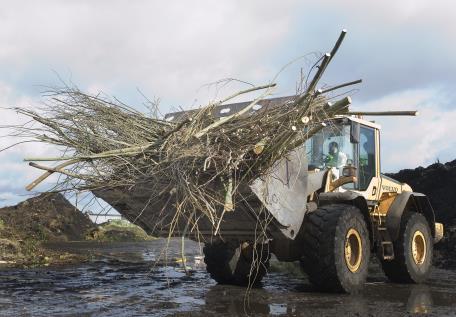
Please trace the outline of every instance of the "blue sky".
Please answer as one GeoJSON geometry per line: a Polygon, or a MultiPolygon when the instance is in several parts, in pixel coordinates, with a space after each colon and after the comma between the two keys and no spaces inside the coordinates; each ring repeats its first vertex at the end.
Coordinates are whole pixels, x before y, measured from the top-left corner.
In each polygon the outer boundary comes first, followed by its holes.
{"type": "MultiPolygon", "coordinates": [[[[287,63],[297,57],[314,52],[324,53],[330,49],[342,29],[349,30],[345,42],[322,80],[322,84],[335,84],[360,78],[364,80],[352,97],[354,108],[361,110],[419,110],[422,115],[417,118],[374,118],[384,128],[382,139],[382,165],[384,172],[430,164],[437,160],[448,161],[456,158],[456,140],[453,129],[456,118],[456,43],[456,4],[452,1],[423,1],[419,0],[391,1],[250,1],[82,1],[0,1],[0,107],[15,105],[37,107],[41,104],[40,93],[47,86],[59,84],[58,76],[88,92],[104,92],[140,108],[143,101],[138,89],[150,98],[159,97],[163,114],[177,106],[187,107],[200,104],[238,89],[241,85],[231,85],[218,92],[203,85],[225,78],[236,78],[257,84],[267,83],[287,63]]],[[[0,154],[0,205],[10,204],[23,199],[25,185],[40,173],[21,161],[24,156],[47,154],[51,149],[29,144],[0,154]]],[[[300,67],[307,67],[311,58],[290,67],[279,76],[276,96],[293,94],[300,67]]],[[[1,124],[19,123],[22,119],[13,113],[0,109],[1,124]]],[[[0,138],[1,148],[15,141],[11,138],[0,138]]]]}

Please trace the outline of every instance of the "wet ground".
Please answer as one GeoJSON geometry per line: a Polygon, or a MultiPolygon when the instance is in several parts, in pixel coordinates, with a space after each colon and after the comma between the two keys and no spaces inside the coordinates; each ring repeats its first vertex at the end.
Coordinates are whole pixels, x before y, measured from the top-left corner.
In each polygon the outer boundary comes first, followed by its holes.
{"type": "Polygon", "coordinates": [[[263,287],[251,290],[247,297],[245,288],[217,285],[206,273],[198,245],[191,242],[186,242],[186,253],[191,275],[187,276],[180,264],[175,260],[180,251],[179,241],[172,241],[169,247],[170,253],[167,257],[160,255],[165,240],[155,240],[150,242],[105,244],[84,242],[61,244],[52,247],[74,252],[89,253],[93,255],[93,260],[87,263],[63,267],[28,269],[0,269],[0,316],[195,316],[233,316],[240,315],[263,316],[269,315],[278,316],[402,316],[415,315],[456,316],[456,272],[434,269],[430,281],[425,285],[401,285],[388,283],[378,267],[373,264],[365,291],[360,295],[324,294],[315,292],[312,287],[293,265],[274,264],[272,270],[264,280],[263,287]]]}

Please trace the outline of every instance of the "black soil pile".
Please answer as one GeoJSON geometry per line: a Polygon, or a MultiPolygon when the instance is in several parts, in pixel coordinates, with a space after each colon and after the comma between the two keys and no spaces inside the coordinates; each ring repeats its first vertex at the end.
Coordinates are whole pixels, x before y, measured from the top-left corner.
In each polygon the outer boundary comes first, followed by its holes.
{"type": "Polygon", "coordinates": [[[428,196],[436,214],[436,220],[443,223],[445,227],[445,237],[440,243],[436,245],[436,265],[448,268],[456,268],[456,160],[453,161],[443,164],[439,163],[433,164],[425,168],[421,167],[414,169],[406,169],[394,174],[389,174],[389,176],[399,181],[404,182],[410,185],[414,191],[423,193],[428,196]]]}
{"type": "Polygon", "coordinates": [[[89,218],[71,204],[60,194],[44,194],[24,201],[15,206],[5,207],[0,209],[0,263],[25,265],[44,264],[51,262],[65,262],[67,257],[72,257],[65,254],[58,254],[48,251],[41,247],[42,242],[53,241],[65,241],[84,240],[86,233],[92,230],[96,227],[89,218]]]}
{"type": "Polygon", "coordinates": [[[423,193],[428,196],[435,211],[437,220],[446,224],[450,224],[456,217],[456,160],[443,164],[439,163],[433,164],[425,168],[423,167],[419,167],[415,169],[406,169],[394,174],[390,174],[389,176],[399,181],[404,182],[410,185],[414,191],[423,193]]]}

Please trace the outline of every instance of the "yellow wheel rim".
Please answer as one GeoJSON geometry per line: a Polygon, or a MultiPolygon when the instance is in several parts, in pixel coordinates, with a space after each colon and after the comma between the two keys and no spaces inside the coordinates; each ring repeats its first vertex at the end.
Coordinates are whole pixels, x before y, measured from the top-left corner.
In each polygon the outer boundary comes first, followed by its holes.
{"type": "Polygon", "coordinates": [[[426,258],[426,252],[427,254],[426,247],[426,240],[423,233],[421,231],[417,230],[413,235],[411,248],[413,260],[414,260],[415,264],[419,265],[423,264],[426,258]]]}
{"type": "Polygon", "coordinates": [[[362,253],[362,241],[359,233],[355,228],[351,228],[348,232],[346,236],[345,243],[345,247],[344,251],[346,264],[348,268],[351,272],[357,272],[361,264],[363,254],[362,253]]]}

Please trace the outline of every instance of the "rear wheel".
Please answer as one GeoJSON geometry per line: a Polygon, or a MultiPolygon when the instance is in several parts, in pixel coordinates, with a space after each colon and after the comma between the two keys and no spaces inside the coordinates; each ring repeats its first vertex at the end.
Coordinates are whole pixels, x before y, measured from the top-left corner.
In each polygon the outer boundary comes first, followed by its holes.
{"type": "Polygon", "coordinates": [[[252,285],[258,285],[266,273],[269,266],[270,253],[267,245],[258,245],[254,250],[253,245],[246,242],[240,243],[232,241],[225,242],[217,241],[217,242],[205,244],[203,251],[205,256],[206,269],[213,279],[220,284],[228,284],[245,286],[252,285]]]}
{"type": "Polygon", "coordinates": [[[301,263],[304,270],[308,275],[310,282],[320,290],[334,292],[355,292],[361,289],[364,285],[367,275],[370,256],[370,244],[368,231],[364,218],[358,208],[343,204],[336,204],[321,207],[306,216],[303,225],[304,240],[303,244],[304,248],[301,263]]]}
{"type": "Polygon", "coordinates": [[[399,238],[394,243],[394,250],[395,258],[390,261],[382,260],[382,267],[385,274],[391,281],[401,283],[423,283],[429,275],[432,264],[433,250],[433,241],[431,231],[428,223],[426,219],[422,214],[411,212],[403,215],[400,229],[399,238]]]}

